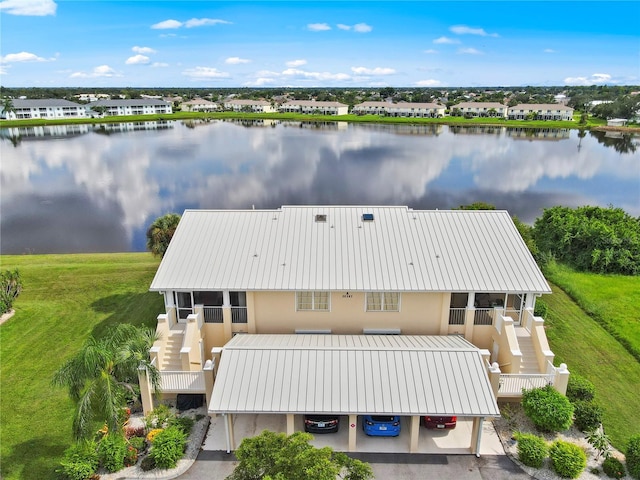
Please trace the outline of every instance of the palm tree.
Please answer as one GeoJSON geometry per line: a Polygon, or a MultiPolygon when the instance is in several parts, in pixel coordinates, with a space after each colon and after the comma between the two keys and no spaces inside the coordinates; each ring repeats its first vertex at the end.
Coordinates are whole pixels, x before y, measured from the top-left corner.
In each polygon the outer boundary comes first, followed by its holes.
{"type": "Polygon", "coordinates": [[[15,112],[15,110],[12,99],[10,97],[6,97],[2,99],[2,112],[5,119],[10,119],[9,116],[10,113],[15,112]]]}
{"type": "Polygon", "coordinates": [[[155,256],[159,256],[163,257],[174,234],[180,220],[180,215],[173,213],[169,213],[156,219],[151,225],[147,231],[147,249],[155,256]]]}
{"type": "Polygon", "coordinates": [[[97,422],[106,424],[110,431],[115,431],[121,426],[122,410],[126,405],[126,399],[131,393],[136,394],[138,367],[145,367],[152,385],[157,391],[160,384],[160,376],[158,370],[149,360],[148,351],[157,338],[155,331],[147,328],[139,328],[129,324],[120,324],[108,330],[104,338],[97,339],[91,336],[77,354],[65,362],[55,374],[53,380],[54,385],[68,388],[71,398],[78,404],[73,421],[73,433],[76,439],[91,437],[97,422]]]}

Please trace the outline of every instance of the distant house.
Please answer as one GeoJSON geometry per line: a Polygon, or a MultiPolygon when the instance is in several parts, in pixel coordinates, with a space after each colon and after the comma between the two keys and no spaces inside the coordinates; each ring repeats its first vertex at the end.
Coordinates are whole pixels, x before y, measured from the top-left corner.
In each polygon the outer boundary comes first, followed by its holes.
{"type": "Polygon", "coordinates": [[[537,120],[558,120],[573,121],[573,109],[567,106],[558,104],[520,104],[509,108],[508,109],[508,119],[513,120],[524,120],[533,117],[537,120]]]}
{"type": "Polygon", "coordinates": [[[376,115],[383,115],[395,117],[428,118],[436,118],[444,116],[446,108],[445,106],[437,103],[421,103],[403,102],[399,103],[379,102],[370,101],[355,105],[352,112],[359,115],[371,114],[376,115]]]}
{"type": "Polygon", "coordinates": [[[458,110],[462,116],[481,117],[499,117],[506,118],[507,114],[507,106],[497,102],[462,102],[451,107],[451,112],[458,110]]]}
{"type": "Polygon", "coordinates": [[[607,122],[607,126],[611,126],[615,127],[626,126],[628,122],[628,119],[615,118],[613,119],[608,119],[607,122]]]}
{"type": "Polygon", "coordinates": [[[191,100],[180,103],[180,107],[182,111],[203,112],[210,112],[215,111],[219,109],[219,105],[217,103],[206,100],[199,98],[191,100]]]}
{"type": "Polygon", "coordinates": [[[262,100],[229,99],[224,102],[224,110],[231,110],[235,112],[241,112],[245,111],[253,113],[271,113],[276,112],[276,109],[272,106],[270,102],[262,100]]]}
{"type": "Polygon", "coordinates": [[[160,114],[169,114],[173,113],[171,104],[165,101],[158,99],[117,99],[115,100],[101,100],[84,105],[89,110],[98,111],[103,110],[105,115],[110,116],[145,115],[160,114]]]}
{"type": "Polygon", "coordinates": [[[344,115],[348,114],[348,105],[339,102],[325,101],[315,101],[293,100],[282,104],[279,108],[279,112],[290,113],[313,114],[330,115],[344,115]]]}
{"type": "Polygon", "coordinates": [[[14,110],[5,112],[2,106],[0,106],[0,117],[10,120],[23,119],[52,119],[75,118],[86,118],[86,113],[85,106],[63,99],[14,99],[12,102],[14,110]]]}

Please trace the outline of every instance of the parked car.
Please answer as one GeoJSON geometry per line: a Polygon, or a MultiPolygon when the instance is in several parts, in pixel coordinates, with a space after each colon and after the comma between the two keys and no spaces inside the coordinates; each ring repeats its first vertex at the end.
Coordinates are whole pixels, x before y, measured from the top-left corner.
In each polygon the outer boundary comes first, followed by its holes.
{"type": "Polygon", "coordinates": [[[371,416],[366,414],[363,418],[363,429],[366,434],[372,436],[399,436],[401,428],[399,416],[377,415],[371,416]]]}
{"type": "Polygon", "coordinates": [[[339,427],[339,416],[325,415],[309,414],[304,416],[304,427],[306,432],[315,433],[333,433],[338,431],[339,427]]]}
{"type": "Polygon", "coordinates": [[[452,429],[456,427],[457,420],[457,416],[423,416],[423,423],[426,428],[435,429],[452,429]]]}

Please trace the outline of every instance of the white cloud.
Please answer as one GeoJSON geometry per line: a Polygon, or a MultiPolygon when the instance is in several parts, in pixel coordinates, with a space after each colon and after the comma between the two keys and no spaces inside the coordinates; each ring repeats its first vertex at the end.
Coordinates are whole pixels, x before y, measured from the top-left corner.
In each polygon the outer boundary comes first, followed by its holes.
{"type": "Polygon", "coordinates": [[[556,50],[550,49],[548,48],[543,50],[544,53],[556,53],[556,50]]]}
{"type": "Polygon", "coordinates": [[[355,32],[362,33],[366,33],[371,32],[373,28],[365,23],[359,23],[355,25],[354,24],[353,28],[355,32]]]}
{"type": "Polygon", "coordinates": [[[334,74],[329,72],[310,72],[291,68],[283,71],[282,75],[286,77],[290,77],[306,79],[321,80],[336,80],[340,81],[349,80],[352,78],[348,74],[338,73],[334,74]]]}
{"type": "Polygon", "coordinates": [[[461,42],[457,39],[453,39],[443,36],[433,40],[433,43],[438,44],[458,44],[461,42]]]}
{"type": "Polygon", "coordinates": [[[122,75],[118,73],[113,69],[107,65],[100,65],[102,66],[95,67],[92,72],[88,73],[84,72],[76,72],[71,74],[69,78],[85,78],[108,77],[121,77],[122,75]]]}
{"type": "Polygon", "coordinates": [[[0,10],[8,14],[27,16],[40,16],[55,15],[56,11],[57,5],[53,0],[4,0],[0,2],[0,10]]]}
{"type": "Polygon", "coordinates": [[[175,29],[179,28],[184,25],[183,24],[183,23],[176,20],[170,19],[152,25],[151,28],[154,29],[175,29]]]}
{"type": "Polygon", "coordinates": [[[312,23],[314,24],[309,24],[308,23],[307,28],[312,31],[324,31],[331,30],[331,28],[328,24],[324,23],[312,23]]]}
{"type": "Polygon", "coordinates": [[[139,54],[151,54],[158,53],[153,49],[148,47],[144,47],[134,46],[133,48],[132,46],[132,51],[139,54]]]}
{"type": "Polygon", "coordinates": [[[188,69],[183,71],[182,74],[188,77],[195,79],[210,79],[225,78],[229,77],[229,73],[219,71],[215,68],[198,66],[198,67],[188,69]]]}
{"type": "Polygon", "coordinates": [[[592,85],[609,83],[614,84],[618,82],[613,81],[611,75],[603,73],[595,73],[588,77],[568,77],[564,79],[564,83],[570,85],[579,85],[588,86],[592,85]]]}
{"type": "Polygon", "coordinates": [[[461,35],[467,34],[474,35],[485,36],[498,37],[499,35],[494,33],[490,34],[485,31],[484,29],[480,28],[475,28],[469,27],[465,25],[458,25],[450,27],[450,31],[456,34],[461,35]]]}
{"type": "Polygon", "coordinates": [[[238,57],[230,57],[225,60],[225,64],[230,64],[234,65],[241,64],[246,64],[251,62],[251,60],[238,57]]]}
{"type": "Polygon", "coordinates": [[[32,53],[23,51],[18,53],[8,54],[1,58],[2,63],[27,62],[43,62],[47,61],[46,59],[38,56],[32,53]]]}
{"type": "Polygon", "coordinates": [[[351,67],[351,70],[357,75],[389,75],[397,73],[395,70],[391,68],[381,67],[377,67],[372,69],[364,67],[351,67]]]}
{"type": "MultiPolygon", "coordinates": [[[[343,30],[348,31],[352,30],[358,33],[367,33],[372,31],[372,27],[365,23],[359,23],[352,26],[344,24],[336,24],[337,28],[343,30]]],[[[325,29],[330,29],[329,27],[325,29]]],[[[320,24],[325,25],[327,24],[320,24]]],[[[317,24],[315,25],[321,25],[317,24]]]]}
{"type": "Polygon", "coordinates": [[[429,79],[427,80],[422,80],[415,82],[415,86],[430,87],[440,86],[442,85],[440,81],[433,79],[429,79]]]}
{"type": "Polygon", "coordinates": [[[457,53],[460,54],[478,55],[482,55],[484,53],[474,48],[460,48],[457,53]]]}
{"type": "Polygon", "coordinates": [[[254,86],[258,87],[266,85],[270,85],[275,84],[276,80],[272,78],[258,77],[255,81],[249,82],[246,83],[247,86],[254,86]]]}
{"type": "Polygon", "coordinates": [[[150,61],[149,57],[142,55],[139,54],[128,58],[125,62],[125,64],[130,65],[148,64],[150,61]]]}
{"type": "Polygon", "coordinates": [[[169,65],[169,64],[164,62],[155,62],[150,66],[155,68],[168,67],[169,65]]]}
{"type": "Polygon", "coordinates": [[[298,67],[307,64],[307,61],[303,59],[295,59],[297,60],[288,61],[284,64],[289,67],[298,67]]]}
{"type": "Polygon", "coordinates": [[[220,19],[200,18],[202,19],[192,18],[184,23],[185,28],[190,28],[204,26],[208,26],[220,24],[230,24],[231,22],[220,19]]]}
{"type": "Polygon", "coordinates": [[[437,54],[438,52],[437,50],[433,49],[428,49],[423,51],[425,52],[423,53],[428,54],[437,54]]]}

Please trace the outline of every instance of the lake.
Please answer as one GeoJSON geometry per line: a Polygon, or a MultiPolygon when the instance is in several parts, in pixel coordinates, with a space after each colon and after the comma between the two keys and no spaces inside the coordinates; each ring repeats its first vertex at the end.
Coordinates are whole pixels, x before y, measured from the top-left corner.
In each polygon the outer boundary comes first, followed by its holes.
{"type": "Polygon", "coordinates": [[[177,121],[0,129],[1,187],[0,254],[145,251],[145,231],[154,218],[169,212],[181,213],[185,208],[220,209],[274,208],[292,204],[381,205],[405,205],[417,209],[447,209],[480,201],[490,203],[532,225],[546,207],[592,205],[621,207],[634,216],[640,216],[640,141],[637,137],[612,133],[549,129],[535,130],[498,127],[453,127],[430,125],[400,125],[258,121],[177,121]]]}

